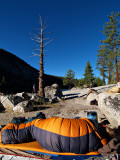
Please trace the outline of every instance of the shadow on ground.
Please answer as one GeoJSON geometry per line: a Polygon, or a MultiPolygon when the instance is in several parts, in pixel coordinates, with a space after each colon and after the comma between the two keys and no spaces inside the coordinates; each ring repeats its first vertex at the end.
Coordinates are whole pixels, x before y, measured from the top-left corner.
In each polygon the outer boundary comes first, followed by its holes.
{"type": "Polygon", "coordinates": [[[81,93],[77,93],[73,94],[66,94],[63,96],[74,96],[79,94],[81,93]]]}
{"type": "Polygon", "coordinates": [[[66,94],[63,96],[65,100],[76,98],[79,96],[77,95],[81,93],[76,93],[74,94],[66,94]]]}
{"type": "Polygon", "coordinates": [[[65,100],[72,99],[80,97],[83,97],[88,94],[84,94],[80,96],[80,93],[75,93],[77,94],[66,94],[63,96],[65,100]],[[79,96],[78,97],[78,95],[79,95],[79,96]]]}
{"type": "Polygon", "coordinates": [[[53,107],[45,106],[35,106],[34,108],[33,106],[33,111],[43,110],[48,109],[53,107]]]}

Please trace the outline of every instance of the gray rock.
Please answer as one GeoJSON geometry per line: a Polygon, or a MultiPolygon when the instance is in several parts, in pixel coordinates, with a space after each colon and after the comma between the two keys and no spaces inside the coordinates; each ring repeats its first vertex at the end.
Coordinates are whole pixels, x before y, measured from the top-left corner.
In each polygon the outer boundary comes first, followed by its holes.
{"type": "Polygon", "coordinates": [[[1,96],[0,99],[1,103],[6,110],[13,110],[14,106],[14,105],[10,100],[8,96],[1,96]]]}
{"type": "Polygon", "coordinates": [[[34,96],[32,96],[31,100],[33,105],[41,105],[47,103],[45,102],[49,102],[47,101],[48,99],[43,98],[45,97],[41,97],[37,95],[34,96]]]}
{"type": "Polygon", "coordinates": [[[14,105],[16,105],[21,102],[25,100],[23,98],[19,96],[15,96],[14,98],[13,96],[13,101],[14,105]]]}
{"type": "Polygon", "coordinates": [[[1,102],[0,103],[0,111],[4,111],[5,109],[1,102]]]}
{"type": "Polygon", "coordinates": [[[96,105],[98,100],[98,94],[96,92],[92,92],[94,93],[90,93],[87,97],[87,101],[91,104],[89,105],[96,105]]]}
{"type": "Polygon", "coordinates": [[[21,102],[14,107],[13,110],[15,113],[23,113],[28,112],[33,110],[33,106],[31,101],[23,101],[21,102]]]}
{"type": "Polygon", "coordinates": [[[9,98],[11,102],[15,105],[16,105],[23,101],[30,100],[31,97],[25,92],[21,92],[23,93],[18,93],[14,95],[9,95],[9,98]]]}
{"type": "Polygon", "coordinates": [[[98,101],[95,99],[91,101],[90,100],[90,105],[98,105],[98,101]]]}
{"type": "Polygon", "coordinates": [[[27,94],[29,93],[23,92],[22,93],[18,93],[15,95],[21,97],[25,100],[30,100],[31,97],[27,94]]]}
{"type": "Polygon", "coordinates": [[[51,85],[53,86],[46,86],[44,89],[45,94],[45,98],[49,99],[50,102],[54,101],[59,100],[62,98],[62,93],[58,85],[56,84],[51,85]]]}
{"type": "Polygon", "coordinates": [[[117,127],[120,125],[120,95],[116,94],[112,94],[105,92],[100,94],[99,93],[98,102],[98,106],[101,111],[106,117],[112,126],[117,127]]]}

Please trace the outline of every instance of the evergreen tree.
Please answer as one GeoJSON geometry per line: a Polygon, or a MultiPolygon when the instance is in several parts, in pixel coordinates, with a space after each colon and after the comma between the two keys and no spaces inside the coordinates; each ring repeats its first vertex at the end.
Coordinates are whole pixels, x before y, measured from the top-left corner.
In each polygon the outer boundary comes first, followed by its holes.
{"type": "Polygon", "coordinates": [[[85,82],[83,78],[79,79],[79,83],[78,86],[82,88],[84,87],[85,82]]]}
{"type": "Polygon", "coordinates": [[[95,87],[100,86],[101,86],[105,85],[105,81],[104,83],[102,79],[99,78],[101,77],[95,77],[93,86],[95,87]]]}
{"type": "Polygon", "coordinates": [[[70,69],[69,69],[66,74],[63,81],[63,84],[69,88],[72,88],[74,86],[74,82],[75,72],[70,69]]]}
{"type": "Polygon", "coordinates": [[[116,78],[117,82],[119,81],[118,66],[118,60],[120,56],[119,48],[120,44],[120,35],[119,30],[120,32],[119,25],[119,20],[120,14],[119,12],[114,14],[112,11],[110,17],[108,14],[108,17],[110,21],[105,23],[106,24],[102,27],[104,27],[103,33],[106,37],[106,39],[101,41],[103,43],[108,47],[111,52],[108,53],[110,53],[109,55],[110,59],[113,59],[114,61],[114,65],[116,72],[116,78]]]}
{"type": "Polygon", "coordinates": [[[106,63],[108,75],[108,86],[110,83],[112,78],[113,64],[113,58],[112,60],[111,55],[110,57],[108,53],[107,58],[106,62],[108,63],[106,63]]]}
{"type": "Polygon", "coordinates": [[[110,84],[115,84],[116,83],[115,74],[115,70],[112,70],[111,77],[110,84]]]}
{"type": "Polygon", "coordinates": [[[97,55],[98,59],[97,57],[97,63],[96,64],[97,68],[100,72],[100,74],[103,78],[103,83],[105,83],[106,73],[106,60],[107,56],[106,58],[107,54],[107,48],[106,50],[105,45],[101,45],[100,48],[101,49],[97,51],[99,52],[97,55]]]}
{"type": "Polygon", "coordinates": [[[85,69],[84,78],[85,84],[90,88],[94,81],[94,76],[92,68],[89,61],[88,61],[85,69]]]}
{"type": "Polygon", "coordinates": [[[74,86],[74,87],[78,87],[79,83],[79,81],[76,77],[76,80],[75,78],[73,82],[74,86]]]}

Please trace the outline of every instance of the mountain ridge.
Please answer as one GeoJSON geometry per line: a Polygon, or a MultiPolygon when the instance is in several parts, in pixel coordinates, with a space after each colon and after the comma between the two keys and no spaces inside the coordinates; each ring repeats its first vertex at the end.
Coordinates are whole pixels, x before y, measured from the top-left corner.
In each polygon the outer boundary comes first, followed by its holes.
{"type": "MultiPolygon", "coordinates": [[[[25,61],[21,59],[12,53],[9,52],[5,50],[0,48],[0,92],[7,93],[23,92],[24,91],[28,92],[32,92],[33,85],[35,84],[36,88],[37,91],[38,89],[38,83],[39,71],[25,62],[25,61]]],[[[57,83],[58,85],[62,87],[63,83],[62,81],[62,77],[59,77],[51,75],[44,74],[44,87],[50,85],[54,84],[52,83],[57,83]]]]}

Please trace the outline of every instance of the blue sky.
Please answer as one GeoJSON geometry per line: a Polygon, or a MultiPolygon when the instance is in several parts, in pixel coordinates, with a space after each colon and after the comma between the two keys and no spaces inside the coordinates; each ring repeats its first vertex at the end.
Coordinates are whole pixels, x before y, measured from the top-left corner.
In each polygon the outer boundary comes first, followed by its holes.
{"type": "Polygon", "coordinates": [[[25,61],[32,66],[37,69],[39,69],[39,57],[29,57],[32,56],[33,48],[37,48],[31,38],[32,37],[29,33],[34,32],[33,27],[38,28],[39,26],[39,14],[44,19],[48,16],[47,22],[48,26],[45,32],[54,32],[50,36],[51,38],[55,38],[55,40],[47,45],[46,48],[44,60],[44,70],[46,74],[54,75],[59,76],[64,76],[69,69],[72,69],[75,73],[75,78],[81,79],[84,73],[85,67],[88,61],[89,61],[96,76],[100,76],[99,72],[100,71],[96,70],[97,50],[99,49],[100,41],[105,38],[101,31],[103,30],[103,26],[105,22],[109,21],[107,15],[110,15],[112,11],[116,12],[120,11],[120,1],[118,0],[55,0],[0,0],[0,47],[14,54],[25,61]]]}

